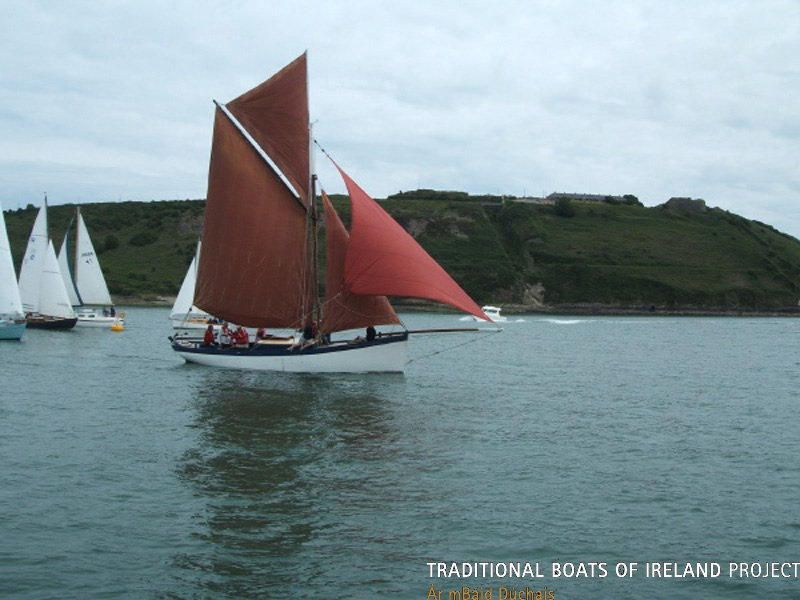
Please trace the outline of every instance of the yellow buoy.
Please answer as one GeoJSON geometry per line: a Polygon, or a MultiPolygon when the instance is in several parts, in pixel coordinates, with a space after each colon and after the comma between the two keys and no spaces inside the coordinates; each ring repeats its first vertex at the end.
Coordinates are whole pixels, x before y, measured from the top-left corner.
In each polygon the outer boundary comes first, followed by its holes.
{"type": "Polygon", "coordinates": [[[111,327],[111,330],[117,332],[125,330],[123,325],[125,316],[125,312],[120,312],[111,327]]]}

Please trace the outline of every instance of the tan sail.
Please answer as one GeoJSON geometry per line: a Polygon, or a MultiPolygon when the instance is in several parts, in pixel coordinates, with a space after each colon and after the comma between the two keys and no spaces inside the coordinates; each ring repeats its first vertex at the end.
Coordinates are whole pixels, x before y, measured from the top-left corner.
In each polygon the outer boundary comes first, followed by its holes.
{"type": "Polygon", "coordinates": [[[306,54],[304,53],[265,82],[229,102],[226,106],[289,180],[303,203],[307,204],[310,193],[310,141],[306,54]]]}
{"type": "Polygon", "coordinates": [[[200,257],[194,303],[208,313],[244,326],[299,327],[310,304],[310,275],[307,263],[305,224],[306,210],[275,172],[267,167],[263,159],[219,107],[216,112],[209,175],[208,194],[203,233],[203,252],[200,257]]]}

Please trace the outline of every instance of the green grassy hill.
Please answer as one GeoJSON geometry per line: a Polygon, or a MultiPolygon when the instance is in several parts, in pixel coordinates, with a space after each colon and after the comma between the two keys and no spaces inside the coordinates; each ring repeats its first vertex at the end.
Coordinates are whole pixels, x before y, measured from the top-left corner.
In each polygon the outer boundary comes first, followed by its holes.
{"type": "Polygon", "coordinates": [[[615,305],[650,305],[673,308],[687,307],[732,310],[762,310],[797,306],[800,295],[800,242],[767,226],[718,209],[698,213],[674,208],[575,203],[573,217],[558,216],[551,207],[508,204],[500,210],[497,220],[509,243],[509,253],[524,261],[527,281],[539,281],[545,287],[547,303],[599,303],[615,305]]]}
{"type": "MultiPolygon", "coordinates": [[[[382,204],[478,302],[514,305],[524,308],[596,305],[633,308],[770,311],[797,309],[800,292],[800,241],[766,225],[717,209],[695,211],[672,207],[647,208],[635,203],[572,202],[567,212],[556,207],[460,193],[422,190],[390,197],[382,204]]],[[[113,295],[149,299],[176,295],[202,229],[204,200],[86,204],[81,208],[113,295]]],[[[31,207],[5,213],[17,269],[37,210],[31,207]]],[[[57,250],[76,206],[63,204],[49,209],[50,232],[57,250]]],[[[349,208],[345,197],[331,198],[347,224],[349,208]]]]}

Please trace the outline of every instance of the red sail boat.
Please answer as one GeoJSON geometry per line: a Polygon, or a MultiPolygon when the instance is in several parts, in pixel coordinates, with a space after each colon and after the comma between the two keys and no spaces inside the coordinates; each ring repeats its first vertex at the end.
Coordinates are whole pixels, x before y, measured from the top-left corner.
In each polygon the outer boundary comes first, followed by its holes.
{"type": "Polygon", "coordinates": [[[306,54],[302,55],[268,80],[225,105],[216,104],[205,219],[194,304],[210,314],[245,327],[304,330],[304,338],[269,336],[236,346],[205,345],[196,339],[174,337],[173,349],[188,362],[230,368],[306,372],[404,372],[409,330],[375,333],[375,326],[402,325],[386,296],[416,297],[438,301],[485,320],[490,320],[437,262],[338,166],[351,200],[351,226],[349,235],[324,192],[322,196],[326,233],[326,288],[324,300],[317,295],[317,238],[319,212],[315,176],[311,169],[312,143],[309,120],[306,54]],[[333,332],[367,328],[368,336],[331,342],[333,332]]]}

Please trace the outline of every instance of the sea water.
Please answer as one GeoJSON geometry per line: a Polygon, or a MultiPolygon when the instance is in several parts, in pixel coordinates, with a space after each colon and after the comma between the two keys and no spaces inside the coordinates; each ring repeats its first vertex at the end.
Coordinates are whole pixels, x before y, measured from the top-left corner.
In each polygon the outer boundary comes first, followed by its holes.
{"type": "MultiPolygon", "coordinates": [[[[798,404],[800,319],[513,316],[500,333],[413,336],[407,375],[307,375],[226,371],[184,364],[169,348],[170,326],[167,309],[128,308],[125,330],[27,331],[22,342],[0,343],[0,597],[13,599],[222,598],[375,598],[513,600],[525,598],[800,598],[800,577],[784,565],[800,561],[800,415],[798,404]]],[[[403,314],[410,329],[466,326],[453,314],[403,314]]]]}

